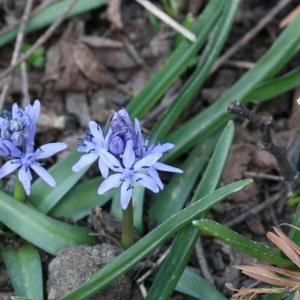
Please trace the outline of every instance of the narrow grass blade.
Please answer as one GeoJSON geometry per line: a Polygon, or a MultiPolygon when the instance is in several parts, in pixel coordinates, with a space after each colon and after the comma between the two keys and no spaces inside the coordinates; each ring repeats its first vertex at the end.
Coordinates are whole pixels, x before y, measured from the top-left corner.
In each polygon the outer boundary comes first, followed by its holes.
{"type": "Polygon", "coordinates": [[[46,214],[61,200],[64,195],[72,189],[72,188],[90,167],[90,166],[83,169],[79,172],[72,172],[72,167],[80,158],[83,155],[75,150],[68,155],[50,168],[48,170],[55,180],[57,185],[54,189],[51,187],[40,178],[37,179],[33,184],[31,188],[31,194],[28,199],[32,205],[42,212],[46,214]]]}
{"type": "Polygon", "coordinates": [[[92,245],[97,243],[97,238],[87,235],[92,232],[86,229],[61,222],[47,216],[33,208],[26,205],[18,201],[6,194],[0,191],[0,221],[16,233],[33,244],[51,254],[56,255],[59,250],[75,245],[86,244],[92,245]]]}
{"type": "Polygon", "coordinates": [[[203,12],[196,22],[192,32],[197,35],[197,40],[194,44],[186,40],[181,43],[172,54],[161,69],[155,74],[139,94],[128,104],[127,108],[130,112],[132,117],[140,118],[145,115],[168,89],[171,85],[188,67],[191,61],[204,44],[208,36],[219,17],[225,3],[225,1],[214,0],[210,0],[203,12]]]}
{"type": "Polygon", "coordinates": [[[170,161],[178,156],[206,137],[222,125],[232,117],[231,115],[225,113],[229,102],[235,99],[245,104],[248,101],[244,100],[248,93],[256,87],[259,83],[271,78],[291,60],[295,54],[300,42],[300,35],[295,35],[295,34],[300,26],[300,14],[298,14],[286,29],[281,34],[265,55],[258,61],[254,67],[249,71],[227,92],[216,102],[204,111],[182,126],[168,137],[168,142],[176,144],[176,147],[169,156],[165,158],[165,161],[170,161]]]}
{"type": "Polygon", "coordinates": [[[293,262],[285,257],[285,256],[280,250],[257,243],[242,236],[230,229],[216,222],[205,219],[201,219],[203,220],[193,221],[193,225],[198,228],[202,232],[212,236],[220,240],[244,253],[250,256],[258,259],[275,265],[284,268],[290,268],[294,266],[293,262]]]}
{"type": "Polygon", "coordinates": [[[286,92],[300,85],[300,68],[297,68],[292,71],[280,77],[273,79],[267,80],[259,84],[246,96],[245,101],[249,101],[258,103],[270,99],[286,92]]]}
{"type": "Polygon", "coordinates": [[[199,90],[206,79],[213,65],[224,45],[231,30],[240,1],[229,1],[224,8],[221,16],[212,35],[209,39],[201,59],[198,64],[193,73],[188,79],[180,90],[170,107],[167,108],[165,112],[152,129],[152,140],[157,141],[165,138],[171,129],[195,95],[199,90]]]}
{"type": "Polygon", "coordinates": [[[185,268],[185,269],[176,286],[176,291],[183,293],[187,295],[196,299],[205,300],[226,300],[227,298],[212,285],[208,283],[205,279],[189,269],[190,268],[185,268]],[[201,291],[200,293],[199,287],[201,287],[201,291]]]}
{"type": "Polygon", "coordinates": [[[93,206],[102,206],[108,202],[109,200],[113,198],[114,192],[112,189],[103,195],[98,195],[97,191],[100,185],[104,180],[101,176],[96,178],[88,181],[77,185],[67,193],[49,213],[49,215],[52,215],[56,217],[61,217],[70,218],[74,222],[79,220],[90,214],[91,208],[93,206]]]}
{"type": "Polygon", "coordinates": [[[251,180],[243,180],[226,186],[203,198],[189,207],[181,211],[156,228],[135,244],[91,277],[90,280],[69,294],[61,298],[61,300],[85,299],[91,296],[127,271],[144,258],[176,232],[188,224],[202,213],[231,194],[237,191],[251,183],[251,180]]]}
{"type": "MultiPolygon", "coordinates": [[[[43,28],[53,23],[67,6],[68,6],[71,0],[63,0],[49,6],[34,16],[30,18],[28,23],[26,32],[29,33],[43,28]]],[[[69,18],[89,11],[100,7],[107,4],[108,0],[88,0],[90,1],[82,0],[78,0],[78,1],[67,16],[69,18]]],[[[17,35],[18,31],[18,27],[17,27],[1,35],[0,38],[0,47],[1,47],[15,39],[17,35]]]]}
{"type": "MultiPolygon", "coordinates": [[[[147,295],[146,299],[150,300],[155,299],[168,299],[174,291],[176,284],[187,264],[194,249],[195,244],[200,233],[190,224],[183,228],[177,233],[170,252],[158,274],[147,295]]],[[[229,122],[218,142],[211,159],[210,162],[196,191],[191,202],[192,203],[205,196],[213,192],[216,188],[223,171],[227,158],[234,134],[234,127],[232,122],[229,122]]],[[[206,211],[203,211],[200,217],[205,215],[206,211]]],[[[202,294],[202,288],[200,288],[198,293],[202,294]]]]}
{"type": "Polygon", "coordinates": [[[7,270],[17,296],[32,298],[36,300],[43,300],[43,278],[41,262],[40,256],[38,251],[33,245],[27,244],[29,245],[24,245],[17,250],[15,250],[5,247],[1,247],[0,250],[5,266],[7,270]]]}

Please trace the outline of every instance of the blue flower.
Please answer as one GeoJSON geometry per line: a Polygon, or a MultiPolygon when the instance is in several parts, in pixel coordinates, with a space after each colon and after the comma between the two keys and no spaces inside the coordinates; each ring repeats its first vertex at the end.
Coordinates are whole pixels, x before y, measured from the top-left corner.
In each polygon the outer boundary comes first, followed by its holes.
{"type": "Polygon", "coordinates": [[[0,141],[0,148],[5,146],[2,146],[3,140],[7,140],[10,141],[21,150],[25,146],[30,132],[36,134],[36,123],[38,119],[40,112],[40,100],[35,100],[33,105],[27,105],[24,110],[15,103],[12,108],[12,113],[5,111],[2,117],[0,117],[1,138],[0,141]]]}
{"type": "MultiPolygon", "coordinates": [[[[143,158],[151,154],[157,153],[161,153],[163,155],[167,154],[169,150],[171,150],[174,146],[174,144],[168,143],[157,143],[151,147],[149,148],[147,147],[150,139],[150,137],[148,137],[145,142],[140,128],[139,122],[136,118],[135,120],[135,130],[137,133],[140,132],[139,136],[140,138],[139,143],[142,144],[140,157],[143,158]]],[[[147,174],[154,180],[161,190],[164,186],[161,180],[157,171],[157,170],[178,173],[184,173],[181,169],[173,167],[163,163],[157,162],[156,162],[146,170],[147,174]]]]}
{"type": "Polygon", "coordinates": [[[0,170],[0,179],[7,175],[19,168],[18,177],[22,184],[27,195],[30,195],[30,189],[32,177],[31,173],[30,168],[34,170],[47,184],[54,188],[56,185],[55,181],[51,175],[42,167],[43,163],[35,162],[37,160],[49,157],[57,153],[58,152],[67,148],[67,144],[63,143],[50,143],[39,147],[34,153],[32,147],[29,147],[29,151],[26,154],[22,152],[14,145],[9,141],[7,141],[6,144],[10,151],[13,157],[2,166],[0,170]]]}
{"type": "Polygon", "coordinates": [[[117,173],[110,176],[102,182],[98,190],[98,194],[102,195],[107,191],[113,188],[115,188],[121,185],[121,206],[125,211],[131,199],[133,186],[132,183],[145,187],[151,190],[156,193],[160,190],[159,189],[156,183],[152,178],[147,175],[142,173],[137,173],[140,171],[145,171],[152,165],[162,156],[162,153],[153,153],[148,155],[140,160],[136,161],[135,154],[133,147],[133,140],[127,141],[121,165],[120,161],[111,154],[104,149],[100,149],[100,153],[102,158],[109,167],[111,169],[117,173]]]}
{"type": "Polygon", "coordinates": [[[42,179],[52,187],[56,185],[55,181],[49,173],[43,168],[43,164],[36,161],[37,160],[49,157],[67,148],[67,144],[63,143],[51,143],[41,146],[35,152],[33,147],[36,130],[36,123],[38,119],[40,111],[40,104],[39,100],[36,100],[33,105],[27,105],[24,110],[15,103],[12,108],[12,113],[5,111],[4,115],[0,119],[1,136],[0,141],[0,155],[9,160],[0,168],[0,179],[19,168],[18,177],[22,184],[27,195],[30,195],[30,191],[32,176],[30,168],[34,170],[42,179]]]}
{"type": "Polygon", "coordinates": [[[100,154],[100,150],[103,149],[108,150],[108,139],[109,135],[107,135],[105,139],[101,129],[101,127],[95,122],[90,120],[86,133],[85,137],[83,139],[79,139],[81,142],[78,149],[79,152],[87,152],[88,154],[83,155],[80,159],[72,168],[72,172],[78,172],[85,167],[89,165],[98,159],[98,165],[101,173],[104,178],[108,177],[109,168],[101,157],[100,154]]]}
{"type": "Polygon", "coordinates": [[[108,138],[109,152],[112,153],[117,158],[122,156],[124,152],[127,141],[131,140],[133,143],[133,149],[136,150],[141,146],[138,144],[139,138],[139,132],[135,132],[135,128],[131,123],[128,111],[124,107],[118,111],[118,112],[114,113],[110,126],[109,139],[108,138]]]}

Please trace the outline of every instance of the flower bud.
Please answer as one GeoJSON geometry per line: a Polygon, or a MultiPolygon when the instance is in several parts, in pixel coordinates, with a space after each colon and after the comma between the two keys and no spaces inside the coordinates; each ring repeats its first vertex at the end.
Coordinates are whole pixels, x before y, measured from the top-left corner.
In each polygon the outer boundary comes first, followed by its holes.
{"type": "Polygon", "coordinates": [[[123,140],[118,136],[116,136],[112,138],[109,144],[109,149],[113,155],[118,155],[123,153],[125,148],[123,140]]]}
{"type": "Polygon", "coordinates": [[[20,120],[16,118],[11,121],[10,122],[9,127],[12,132],[17,132],[22,130],[23,129],[23,125],[21,121],[22,120],[20,120]]]}
{"type": "Polygon", "coordinates": [[[13,132],[11,136],[11,140],[14,145],[18,147],[22,146],[24,143],[24,135],[22,131],[17,131],[19,132],[13,132]]]}

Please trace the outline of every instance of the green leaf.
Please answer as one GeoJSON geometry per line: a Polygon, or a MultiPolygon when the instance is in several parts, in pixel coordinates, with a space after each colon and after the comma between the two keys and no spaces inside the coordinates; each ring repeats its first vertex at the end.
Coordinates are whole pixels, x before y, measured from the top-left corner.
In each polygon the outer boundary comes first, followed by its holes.
{"type": "Polygon", "coordinates": [[[155,104],[177,78],[184,72],[185,72],[192,58],[194,57],[205,42],[207,37],[211,31],[220,14],[225,3],[224,1],[215,0],[211,0],[206,6],[204,11],[198,19],[192,31],[197,35],[197,40],[194,44],[186,40],[179,45],[166,62],[154,76],[150,80],[139,94],[135,98],[131,100],[127,107],[130,112],[132,117],[140,118],[146,114],[155,104]]]}
{"type": "Polygon", "coordinates": [[[220,224],[210,220],[202,219],[203,220],[193,221],[193,225],[197,227],[200,231],[204,233],[212,236],[220,240],[244,253],[252,257],[256,258],[283,268],[290,268],[294,266],[294,263],[288,259],[286,257],[280,250],[257,243],[242,236],[230,229],[220,224]]]}
{"type": "Polygon", "coordinates": [[[47,216],[33,208],[26,205],[18,201],[6,194],[0,191],[0,222],[2,222],[13,231],[36,246],[54,255],[58,253],[59,250],[75,245],[86,244],[93,245],[97,243],[97,238],[93,236],[88,236],[92,231],[58,221],[47,216]]]}
{"type": "MultiPolygon", "coordinates": [[[[168,299],[174,290],[177,282],[186,266],[194,249],[199,233],[190,223],[189,225],[180,230],[177,234],[173,242],[171,250],[148,293],[146,299],[168,299]]],[[[232,122],[229,122],[218,142],[214,152],[200,183],[192,199],[191,203],[192,203],[213,192],[217,186],[225,165],[234,134],[234,127],[232,122]]],[[[200,217],[204,216],[207,211],[203,211],[200,217]]],[[[199,289],[199,294],[202,294],[202,288],[199,289]]]]}
{"type": "Polygon", "coordinates": [[[277,78],[264,81],[256,86],[245,98],[245,101],[249,101],[259,103],[266,100],[273,98],[290,90],[300,85],[300,68],[297,68],[282,76],[277,78]]]}
{"type": "Polygon", "coordinates": [[[108,202],[114,195],[114,191],[112,189],[103,195],[98,195],[97,191],[100,185],[104,179],[101,177],[98,177],[83,183],[78,184],[65,195],[59,202],[48,214],[56,217],[60,217],[71,218],[72,221],[75,222],[81,219],[90,214],[91,206],[102,206],[108,202]]]}
{"type": "Polygon", "coordinates": [[[185,172],[181,174],[175,174],[166,187],[159,193],[157,198],[149,211],[150,217],[160,222],[164,221],[182,209],[187,200],[204,165],[207,161],[220,136],[219,134],[214,134],[203,143],[199,143],[190,154],[180,168],[185,172]]]}
{"type": "MultiPolygon", "coordinates": [[[[30,19],[27,25],[26,30],[27,33],[33,32],[37,30],[41,29],[51,24],[61,15],[64,10],[69,4],[72,0],[62,0],[57,3],[50,5],[32,17],[30,19]]],[[[90,1],[82,0],[78,0],[67,16],[68,19],[75,16],[89,11],[100,7],[107,4],[107,0],[88,0],[90,1]]],[[[16,38],[18,31],[18,26],[5,33],[0,36],[0,48],[16,38]]]]}
{"type": "Polygon", "coordinates": [[[176,232],[196,218],[203,212],[231,194],[239,190],[252,182],[252,180],[243,180],[226,186],[203,198],[189,207],[181,211],[156,228],[119,256],[91,277],[90,280],[67,295],[60,299],[62,300],[85,299],[91,296],[123,274],[148,255],[176,232]]]}
{"type": "Polygon", "coordinates": [[[205,280],[205,279],[189,269],[190,268],[185,268],[185,269],[176,286],[176,291],[183,293],[187,295],[196,299],[205,300],[226,300],[227,298],[221,293],[212,285],[205,280]],[[200,289],[201,286],[201,291],[200,289]]]}
{"type": "Polygon", "coordinates": [[[217,101],[195,117],[175,131],[168,137],[168,142],[176,144],[176,148],[166,157],[163,157],[164,161],[171,161],[182,153],[190,148],[197,143],[203,140],[214,131],[230,119],[233,116],[225,113],[229,102],[235,99],[245,104],[249,102],[244,99],[259,83],[271,78],[289,62],[297,52],[300,41],[300,35],[295,35],[300,25],[300,13],[293,20],[290,24],[281,34],[264,56],[256,63],[254,67],[250,70],[228,91],[217,101]]]}
{"type": "MultiPolygon", "coordinates": [[[[199,90],[209,74],[210,71],[223,46],[226,41],[234,21],[237,8],[240,1],[234,1],[227,4],[223,11],[221,16],[209,40],[208,41],[202,57],[194,71],[182,87],[172,103],[170,107],[168,107],[152,129],[152,140],[157,141],[165,138],[168,133],[194,97],[199,90]]],[[[190,135],[187,130],[184,135],[190,135]]]]}
{"type": "Polygon", "coordinates": [[[43,300],[43,279],[41,261],[39,253],[37,249],[32,245],[24,245],[17,250],[15,250],[5,247],[1,247],[0,250],[4,263],[9,275],[16,294],[23,297],[32,298],[36,300],[43,300]]]}
{"type": "Polygon", "coordinates": [[[32,205],[42,212],[46,214],[58,203],[67,192],[69,192],[72,188],[90,167],[91,166],[86,167],[79,172],[72,172],[72,167],[80,158],[83,155],[75,150],[47,170],[52,175],[55,180],[57,185],[54,189],[51,187],[40,178],[37,179],[33,184],[31,188],[31,194],[28,199],[32,205]]]}

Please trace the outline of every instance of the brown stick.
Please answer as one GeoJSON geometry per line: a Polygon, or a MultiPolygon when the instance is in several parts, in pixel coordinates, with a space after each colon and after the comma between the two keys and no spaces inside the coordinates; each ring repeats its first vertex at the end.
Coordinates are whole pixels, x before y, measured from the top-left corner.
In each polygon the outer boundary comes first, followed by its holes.
{"type": "Polygon", "coordinates": [[[28,59],[37,49],[39,47],[44,44],[61,24],[64,20],[67,15],[74,5],[76,4],[77,0],[72,0],[60,17],[49,27],[46,31],[24,55],[13,65],[8,68],[1,73],[0,74],[0,80],[7,76],[8,75],[17,67],[24,61],[28,59]]]}
{"type": "Polygon", "coordinates": [[[239,102],[235,100],[228,105],[227,112],[234,114],[243,116],[249,120],[254,124],[259,127],[261,134],[261,139],[257,145],[260,150],[265,150],[269,152],[274,156],[276,160],[281,173],[284,179],[289,186],[289,193],[295,189],[299,183],[299,175],[295,165],[292,165],[288,159],[286,151],[284,147],[277,145],[275,145],[272,141],[270,130],[272,118],[271,117],[259,116],[239,102]]]}

